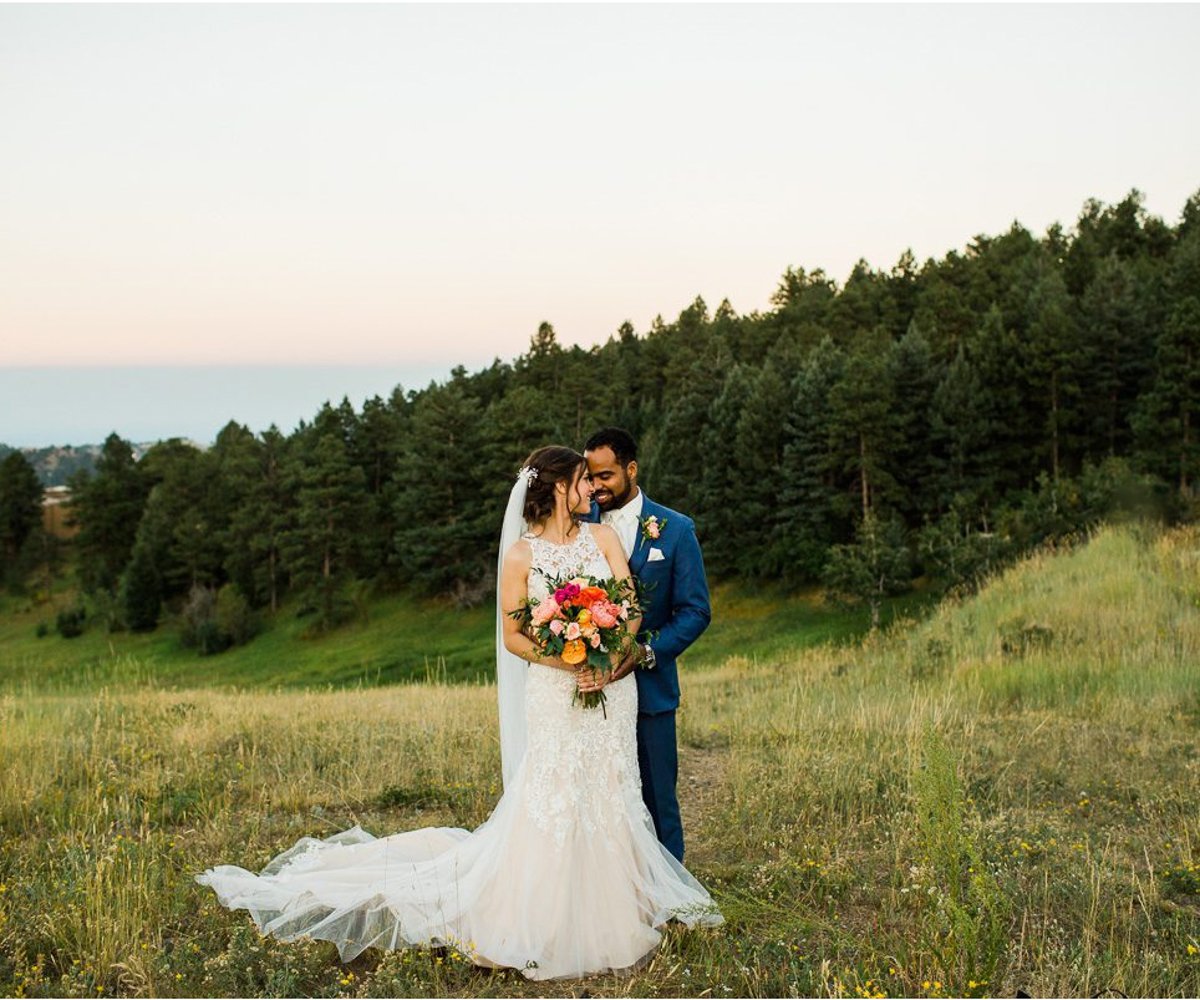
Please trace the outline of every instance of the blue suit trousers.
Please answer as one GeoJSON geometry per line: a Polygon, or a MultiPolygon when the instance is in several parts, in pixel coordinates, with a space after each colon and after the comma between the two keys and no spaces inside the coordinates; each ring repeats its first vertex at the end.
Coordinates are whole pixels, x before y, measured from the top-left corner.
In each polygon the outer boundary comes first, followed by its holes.
{"type": "Polygon", "coordinates": [[[639,714],[637,722],[637,746],[643,798],[652,818],[658,839],[679,861],[683,862],[684,850],[683,832],[677,795],[678,761],[675,710],[652,714],[639,714]]]}

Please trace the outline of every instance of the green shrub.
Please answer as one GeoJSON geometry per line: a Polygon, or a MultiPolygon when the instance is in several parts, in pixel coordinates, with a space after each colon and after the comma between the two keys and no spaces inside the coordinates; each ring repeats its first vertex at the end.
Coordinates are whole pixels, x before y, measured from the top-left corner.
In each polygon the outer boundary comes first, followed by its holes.
{"type": "Polygon", "coordinates": [[[81,606],[76,606],[72,608],[66,609],[59,612],[56,619],[56,629],[63,638],[72,638],[80,636],[83,632],[86,619],[86,610],[81,606]]]}
{"type": "Polygon", "coordinates": [[[256,632],[257,623],[246,599],[234,584],[225,584],[219,591],[200,585],[193,587],[181,612],[182,627],[181,640],[185,646],[196,648],[200,655],[212,655],[249,641],[256,632]]]}
{"type": "Polygon", "coordinates": [[[246,598],[235,584],[227,583],[217,592],[214,613],[217,630],[226,638],[228,645],[233,646],[245,644],[257,633],[257,620],[246,598]]]}

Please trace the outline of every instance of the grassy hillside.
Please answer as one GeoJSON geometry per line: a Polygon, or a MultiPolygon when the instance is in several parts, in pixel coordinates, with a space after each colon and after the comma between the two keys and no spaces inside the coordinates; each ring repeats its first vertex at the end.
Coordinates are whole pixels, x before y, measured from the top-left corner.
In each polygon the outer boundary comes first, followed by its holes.
{"type": "MultiPolygon", "coordinates": [[[[53,626],[53,609],[74,603],[73,594],[63,591],[49,607],[35,607],[28,599],[0,598],[0,691],[99,689],[102,685],[152,683],[166,687],[223,686],[257,689],[364,686],[428,680],[483,682],[494,676],[494,614],[490,605],[459,612],[447,604],[392,595],[370,601],[362,618],[324,635],[305,637],[311,618],[297,618],[293,607],[285,606],[248,645],[205,658],[180,645],[177,627],[168,621],[151,634],[110,633],[96,621],[81,636],[66,640],[53,631],[38,638],[39,621],[53,626]]],[[[761,658],[777,658],[823,642],[845,642],[863,635],[868,625],[866,611],[839,611],[823,605],[818,594],[795,596],[763,594],[742,586],[725,585],[714,588],[714,624],[687,655],[685,667],[714,665],[742,648],[761,658]]],[[[928,602],[918,594],[893,603],[887,608],[889,617],[928,602]]]]}
{"type": "Polygon", "coordinates": [[[311,619],[298,617],[286,606],[250,643],[207,658],[181,645],[177,628],[168,622],[152,633],[109,632],[96,621],[78,638],[64,639],[56,633],[37,639],[35,626],[49,616],[10,599],[6,612],[0,612],[0,689],[97,687],[103,684],[152,683],[167,687],[230,686],[245,688],[374,685],[448,675],[455,679],[473,679],[486,669],[493,671],[494,620],[486,608],[457,612],[447,604],[421,603],[402,596],[390,596],[371,602],[365,618],[322,636],[303,638],[311,619]]]}
{"type": "Polygon", "coordinates": [[[357,822],[378,835],[423,825],[476,825],[495,803],[499,768],[493,689],[437,684],[326,691],[118,690],[0,695],[0,989],[16,995],[309,996],[481,995],[896,996],[1069,995],[1192,996],[1200,991],[1200,533],[1193,529],[1158,537],[1108,527],[1074,550],[1036,555],[998,577],[981,594],[864,641],[779,655],[764,627],[723,662],[688,674],[681,717],[682,776],[689,869],[711,887],[729,922],[714,932],[670,931],[651,964],[631,976],[534,986],[512,973],[485,974],[453,954],[369,952],[346,968],[326,943],[284,945],[258,939],[245,914],[224,912],[190,875],[217,862],[256,867],[303,835],[326,835],[357,822]]]}

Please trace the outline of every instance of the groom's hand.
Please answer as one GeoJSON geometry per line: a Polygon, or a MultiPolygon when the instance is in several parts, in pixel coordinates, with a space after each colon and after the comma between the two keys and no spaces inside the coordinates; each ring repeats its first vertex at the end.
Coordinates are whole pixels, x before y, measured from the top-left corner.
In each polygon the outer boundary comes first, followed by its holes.
{"type": "Polygon", "coordinates": [[[633,671],[640,659],[640,652],[639,648],[635,646],[615,668],[610,675],[609,682],[619,680],[633,671]]]}

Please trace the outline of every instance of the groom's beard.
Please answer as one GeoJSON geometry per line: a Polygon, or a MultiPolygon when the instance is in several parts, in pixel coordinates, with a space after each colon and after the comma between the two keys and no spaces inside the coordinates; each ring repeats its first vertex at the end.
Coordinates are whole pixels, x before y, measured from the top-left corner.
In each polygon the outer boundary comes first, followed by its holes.
{"type": "Polygon", "coordinates": [[[614,493],[609,496],[608,499],[600,499],[594,496],[599,507],[602,512],[606,512],[618,509],[624,506],[631,498],[633,494],[634,486],[631,482],[627,482],[624,492],[618,495],[614,493]]]}

